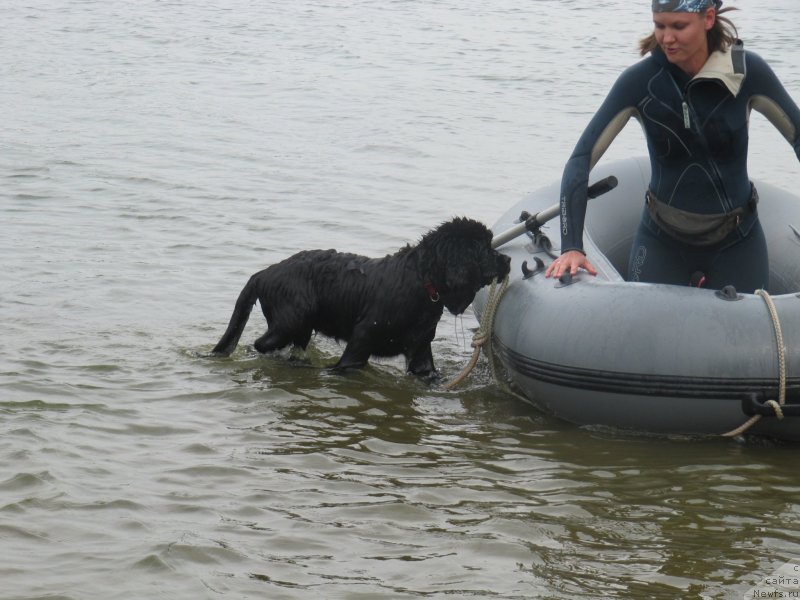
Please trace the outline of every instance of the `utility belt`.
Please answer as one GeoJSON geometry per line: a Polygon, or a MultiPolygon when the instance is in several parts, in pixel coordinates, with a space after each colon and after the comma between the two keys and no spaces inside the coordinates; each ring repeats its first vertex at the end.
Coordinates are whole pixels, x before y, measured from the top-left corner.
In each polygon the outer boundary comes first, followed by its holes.
{"type": "Polygon", "coordinates": [[[751,184],[751,197],[746,205],[735,209],[727,213],[703,214],[687,211],[673,207],[659,200],[648,190],[646,194],[646,203],[648,207],[650,216],[654,223],[668,235],[685,244],[696,246],[710,246],[722,241],[737,227],[741,224],[748,215],[755,214],[757,210],[758,196],[755,186],[751,184]]]}

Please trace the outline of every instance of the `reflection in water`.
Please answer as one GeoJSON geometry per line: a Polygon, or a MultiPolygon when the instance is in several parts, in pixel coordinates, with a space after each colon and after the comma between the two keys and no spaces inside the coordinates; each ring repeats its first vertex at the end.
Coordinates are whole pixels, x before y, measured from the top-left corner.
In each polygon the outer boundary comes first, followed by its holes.
{"type": "MultiPolygon", "coordinates": [[[[599,597],[692,594],[735,587],[766,568],[752,544],[773,525],[792,515],[793,503],[775,503],[775,488],[797,489],[789,470],[791,446],[762,441],[740,446],[717,440],[621,436],[611,431],[574,430],[539,415],[478,381],[463,394],[446,393],[379,366],[345,377],[318,370],[292,381],[303,368],[277,369],[272,365],[272,391],[284,387],[295,391],[264,402],[268,409],[252,433],[265,437],[249,448],[247,464],[275,472],[269,479],[293,482],[269,505],[280,517],[335,536],[342,551],[326,555],[324,562],[341,575],[356,568],[384,588],[385,561],[426,561],[426,577],[390,589],[399,593],[422,593],[466,576],[479,582],[487,569],[515,573],[515,583],[507,582],[507,593],[523,593],[524,588],[558,590],[562,598],[586,593],[587,577],[599,597]],[[388,377],[396,377],[397,387],[385,387],[388,377]]],[[[793,547],[797,532],[780,527],[770,534],[793,547]]]]}

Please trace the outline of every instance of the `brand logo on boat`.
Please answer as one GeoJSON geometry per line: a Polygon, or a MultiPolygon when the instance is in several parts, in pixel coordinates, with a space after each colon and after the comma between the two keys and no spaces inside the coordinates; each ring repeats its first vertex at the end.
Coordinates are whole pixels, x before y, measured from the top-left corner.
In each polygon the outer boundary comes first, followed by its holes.
{"type": "Polygon", "coordinates": [[[640,281],[640,277],[647,255],[647,247],[641,244],[637,249],[631,266],[631,272],[629,278],[632,281],[640,281]]]}

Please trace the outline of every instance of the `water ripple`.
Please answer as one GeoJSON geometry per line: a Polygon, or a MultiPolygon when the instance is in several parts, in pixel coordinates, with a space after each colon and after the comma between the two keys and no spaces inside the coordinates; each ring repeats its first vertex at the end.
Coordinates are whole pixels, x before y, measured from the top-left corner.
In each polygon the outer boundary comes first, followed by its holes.
{"type": "MultiPolygon", "coordinates": [[[[474,3],[395,1],[270,3],[102,2],[60,3],[49,0],[5,10],[0,96],[4,112],[0,132],[0,320],[3,324],[0,383],[0,571],[4,597],[77,600],[155,598],[522,598],[739,597],[780,565],[800,557],[794,447],[785,444],[635,436],[599,429],[577,429],[543,416],[498,390],[483,362],[457,392],[405,375],[403,359],[376,360],[364,371],[342,375],[327,371],[344,347],[317,336],[307,351],[261,357],[249,347],[265,326],[256,310],[237,350],[228,360],[204,358],[224,330],[237,294],[250,274],[303,248],[333,247],[378,257],[394,251],[455,214],[491,221],[523,194],[556,179],[582,128],[620,70],[636,59],[635,40],[650,27],[649,8],[615,0],[592,4],[558,1],[474,3]]],[[[798,69],[792,35],[776,35],[775,23],[794,22],[787,3],[748,6],[735,15],[747,43],[765,56],[795,95],[798,69]]],[[[797,176],[796,158],[767,122],[752,119],[751,168],[779,184],[797,176]]],[[[433,350],[444,381],[456,375],[469,358],[474,314],[444,316],[433,350]]],[[[635,127],[614,141],[608,159],[644,152],[635,127]]]]}

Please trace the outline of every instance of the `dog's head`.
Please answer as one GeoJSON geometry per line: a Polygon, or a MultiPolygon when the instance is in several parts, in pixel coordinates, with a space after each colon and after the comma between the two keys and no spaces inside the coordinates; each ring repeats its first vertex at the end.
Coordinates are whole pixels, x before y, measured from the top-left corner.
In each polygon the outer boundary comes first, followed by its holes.
{"type": "Polygon", "coordinates": [[[491,248],[492,232],[480,222],[466,218],[460,217],[444,223],[424,236],[419,245],[422,255],[423,277],[435,287],[444,306],[454,315],[462,314],[473,300],[478,290],[496,280],[502,280],[510,271],[510,259],[491,248]]]}

